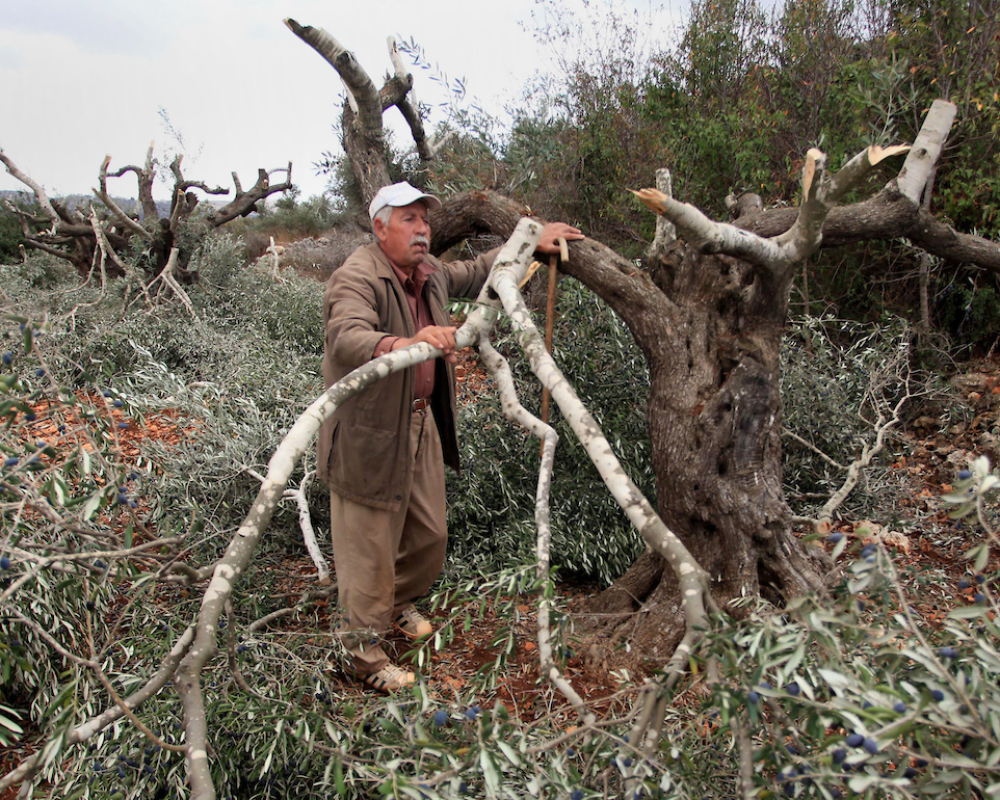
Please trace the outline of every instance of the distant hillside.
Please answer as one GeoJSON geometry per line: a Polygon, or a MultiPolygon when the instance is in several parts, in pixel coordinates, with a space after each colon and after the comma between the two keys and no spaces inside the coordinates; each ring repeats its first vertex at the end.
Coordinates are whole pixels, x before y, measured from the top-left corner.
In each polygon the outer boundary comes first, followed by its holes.
{"type": "MultiPolygon", "coordinates": [[[[0,190],[0,200],[10,200],[14,202],[30,203],[34,201],[33,193],[28,190],[22,191],[0,190]]],[[[82,205],[86,205],[96,199],[91,195],[72,194],[62,197],[51,198],[61,201],[71,208],[76,208],[82,205]]],[[[113,197],[114,202],[127,213],[134,213],[141,217],[142,211],[137,199],[129,198],[113,197]]],[[[170,211],[170,201],[156,201],[157,212],[160,218],[168,216],[170,211]]],[[[219,201],[211,200],[210,202],[215,205],[224,205],[228,200],[219,201]]]]}

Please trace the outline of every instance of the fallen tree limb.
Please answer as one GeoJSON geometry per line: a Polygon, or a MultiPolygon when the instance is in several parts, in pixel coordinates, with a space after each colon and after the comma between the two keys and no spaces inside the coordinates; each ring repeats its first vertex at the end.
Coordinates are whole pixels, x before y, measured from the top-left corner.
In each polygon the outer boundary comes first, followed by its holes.
{"type": "Polygon", "coordinates": [[[558,437],[554,429],[527,411],[518,400],[512,375],[508,363],[492,346],[486,338],[481,338],[479,349],[484,362],[495,379],[505,417],[521,425],[543,442],[536,496],[535,520],[537,531],[536,542],[537,576],[543,588],[539,602],[537,633],[539,649],[540,671],[574,707],[584,723],[589,725],[597,720],[592,711],[587,710],[584,701],[557,667],[553,657],[550,618],[552,602],[547,589],[549,579],[551,534],[549,502],[554,455],[558,437]]]}

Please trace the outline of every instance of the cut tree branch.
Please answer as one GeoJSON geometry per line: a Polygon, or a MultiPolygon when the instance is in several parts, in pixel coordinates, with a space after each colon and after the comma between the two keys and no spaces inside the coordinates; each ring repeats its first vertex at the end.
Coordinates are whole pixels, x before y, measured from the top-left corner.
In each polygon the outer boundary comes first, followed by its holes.
{"type": "Polygon", "coordinates": [[[107,169],[112,157],[107,154],[99,170],[99,183],[100,189],[91,189],[95,194],[114,215],[132,232],[147,240],[152,240],[153,235],[141,225],[126,214],[111,198],[107,190],[107,169]]]}
{"type": "Polygon", "coordinates": [[[31,188],[44,212],[52,223],[52,230],[53,234],[61,218],[46,193],[43,187],[20,170],[17,165],[4,154],[0,148],[0,160],[5,166],[9,174],[22,183],[31,188]]]}
{"type": "MultiPolygon", "coordinates": [[[[217,649],[218,622],[284,492],[291,473],[323,423],[343,401],[389,374],[441,355],[440,351],[423,342],[385,354],[353,371],[313,402],[292,426],[270,460],[267,473],[251,509],[214,570],[196,621],[196,639],[177,672],[177,684],[184,711],[184,725],[188,744],[187,761],[189,779],[195,800],[215,797],[208,760],[208,734],[201,673],[217,649]]],[[[718,610],[709,592],[708,578],[677,537],[668,529],[623,470],[592,416],[587,412],[546,351],[541,335],[534,326],[516,287],[542,230],[538,223],[524,219],[496,258],[488,285],[496,291],[518,330],[518,337],[529,356],[533,370],[550,391],[597,466],[610,490],[646,541],[666,558],[677,572],[685,618],[689,624],[688,646],[703,630],[708,610],[718,610]]],[[[458,348],[474,345],[497,318],[497,308],[481,303],[455,335],[458,348]]],[[[678,676],[686,666],[687,648],[682,649],[685,658],[673,657],[666,668],[678,676]]]]}
{"type": "Polygon", "coordinates": [[[678,234],[702,253],[720,253],[744,259],[779,277],[786,277],[790,268],[818,250],[822,242],[823,225],[835,202],[860,181],[881,160],[906,148],[870,148],[849,161],[842,170],[833,176],[826,175],[826,155],[814,148],[808,151],[803,168],[802,183],[802,200],[792,225],[780,234],[769,238],[760,236],[729,223],[715,222],[694,206],[678,202],[660,190],[648,188],[633,192],[648,208],[675,224],[678,234]]]}
{"type": "MultiPolygon", "coordinates": [[[[709,578],[678,537],[664,523],[621,466],[599,426],[560,371],[545,347],[543,336],[537,329],[517,287],[527,268],[530,252],[521,251],[521,260],[506,260],[498,256],[490,273],[489,284],[497,294],[517,334],[518,342],[528,358],[533,372],[550,392],[566,420],[587,452],[612,495],[623,509],[645,542],[665,559],[677,576],[688,634],[665,668],[668,673],[679,674],[686,669],[688,650],[706,625],[708,610],[717,610],[709,589],[709,578]]],[[[525,219],[518,226],[510,241],[516,241],[523,228],[537,238],[541,230],[539,223],[525,219]]]]}
{"type": "Polygon", "coordinates": [[[156,219],[158,215],[155,201],[152,195],[152,187],[155,176],[155,163],[153,154],[154,142],[150,142],[144,168],[140,168],[133,165],[124,166],[109,176],[114,177],[122,177],[128,172],[132,172],[136,175],[138,186],[138,191],[144,219],[156,219]]]}
{"type": "Polygon", "coordinates": [[[920,207],[924,189],[932,174],[957,112],[957,106],[945,100],[939,99],[934,101],[923,123],[916,139],[897,177],[897,184],[901,193],[905,197],[916,207],[920,207]]]}
{"type": "Polygon", "coordinates": [[[217,228],[238,217],[247,216],[255,210],[257,202],[275,193],[287,191],[292,189],[292,162],[288,162],[288,167],[275,169],[270,172],[263,169],[258,170],[258,179],[254,186],[245,191],[241,189],[237,176],[233,174],[234,181],[237,190],[235,198],[228,204],[219,209],[209,212],[206,217],[211,227],[217,228]],[[281,184],[270,185],[270,174],[285,172],[286,178],[281,184]]]}
{"type": "MultiPolygon", "coordinates": [[[[124,705],[128,708],[134,710],[161,691],[172,678],[178,665],[194,640],[195,626],[190,626],[171,649],[152,678],[138,690],[124,699],[124,705]]],[[[87,741],[123,716],[125,711],[116,703],[100,714],[73,729],[65,738],[65,743],[70,745],[87,741]]],[[[32,780],[44,766],[44,760],[49,748],[41,747],[31,756],[0,779],[0,793],[16,784],[32,780]]]]}
{"type": "Polygon", "coordinates": [[[382,106],[379,93],[371,79],[352,53],[343,46],[330,34],[322,28],[301,25],[293,19],[287,18],[284,23],[292,32],[311,47],[335,69],[358,104],[356,112],[360,123],[366,131],[382,131],[382,106]]]}
{"type": "MultiPolygon", "coordinates": [[[[509,364],[492,346],[486,337],[489,331],[481,331],[479,350],[483,360],[495,379],[505,417],[521,426],[543,441],[543,446],[536,493],[535,519],[537,531],[536,542],[537,576],[543,587],[547,586],[550,576],[550,556],[551,534],[549,501],[555,449],[558,437],[554,429],[527,411],[519,401],[509,364]]],[[[538,636],[540,671],[575,708],[584,724],[590,725],[597,721],[593,713],[587,710],[585,702],[557,667],[553,656],[550,617],[553,603],[544,587],[539,600],[538,623],[538,636]]]]}

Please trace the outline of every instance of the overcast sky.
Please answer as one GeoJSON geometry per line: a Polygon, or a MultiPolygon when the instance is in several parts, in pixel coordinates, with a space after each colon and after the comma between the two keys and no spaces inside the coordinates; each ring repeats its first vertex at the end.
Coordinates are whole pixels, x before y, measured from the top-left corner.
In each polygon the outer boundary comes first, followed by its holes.
{"type": "MultiPolygon", "coordinates": [[[[184,177],[231,188],[230,172],[237,171],[244,185],[253,185],[258,168],[274,169],[293,161],[293,179],[305,197],[321,192],[325,185],[312,166],[323,151],[340,148],[330,126],[339,114],[340,79],[328,64],[281,23],[285,17],[328,31],[353,52],[378,85],[390,67],[385,37],[414,38],[450,78],[466,77],[469,92],[499,113],[504,101],[518,97],[531,76],[549,68],[545,50],[532,38],[532,12],[541,12],[534,0],[481,3],[476,0],[377,1],[287,0],[0,0],[0,149],[52,195],[90,192],[105,154],[112,155],[111,169],[141,162],[152,139],[158,154],[179,149],[163,122],[161,108],[184,141],[184,177]]],[[[445,98],[426,72],[414,68],[418,100],[436,104],[445,98]]],[[[680,20],[647,0],[619,0],[675,29],[680,20]]],[[[133,175],[111,181],[112,195],[135,196],[133,175]]],[[[24,189],[23,185],[0,168],[0,189],[24,189]]],[[[168,195],[166,183],[157,185],[157,197],[168,195]]],[[[567,10],[584,0],[563,0],[567,10]]]]}

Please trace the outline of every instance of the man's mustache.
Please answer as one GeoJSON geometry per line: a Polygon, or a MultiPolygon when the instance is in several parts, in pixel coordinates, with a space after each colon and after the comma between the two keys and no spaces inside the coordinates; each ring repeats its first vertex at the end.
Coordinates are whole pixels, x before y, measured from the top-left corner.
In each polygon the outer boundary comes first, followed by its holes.
{"type": "Polygon", "coordinates": [[[411,245],[421,244],[425,246],[425,247],[429,247],[429,240],[427,236],[421,235],[415,235],[411,240],[411,245]]]}

